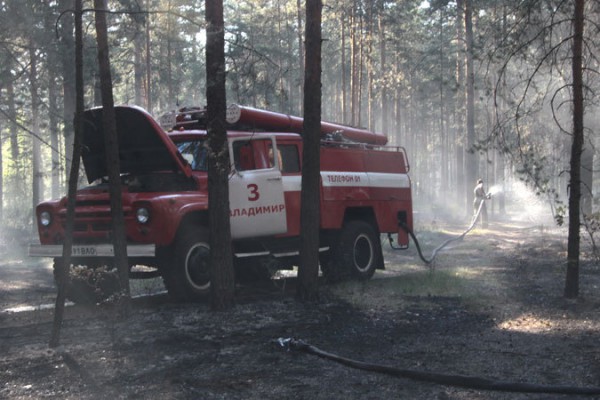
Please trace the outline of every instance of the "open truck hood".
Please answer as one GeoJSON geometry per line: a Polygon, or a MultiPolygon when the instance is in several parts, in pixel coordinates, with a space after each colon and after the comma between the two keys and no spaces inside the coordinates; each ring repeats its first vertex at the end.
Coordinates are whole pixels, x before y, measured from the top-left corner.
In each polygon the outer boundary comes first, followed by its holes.
{"type": "MultiPolygon", "coordinates": [[[[151,115],[141,108],[133,106],[115,106],[117,134],[119,146],[120,174],[130,173],[136,174],[160,171],[180,171],[187,176],[191,176],[191,168],[178,151],[175,145],[151,115]]],[[[89,184],[90,183],[107,175],[106,156],[104,133],[103,114],[103,108],[93,108],[84,112],[82,146],[82,159],[89,184]]]]}

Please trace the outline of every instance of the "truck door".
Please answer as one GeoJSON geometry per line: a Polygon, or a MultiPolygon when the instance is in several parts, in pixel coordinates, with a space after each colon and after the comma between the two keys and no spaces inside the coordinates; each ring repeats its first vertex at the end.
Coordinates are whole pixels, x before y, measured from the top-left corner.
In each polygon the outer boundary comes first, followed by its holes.
{"type": "Polygon", "coordinates": [[[229,181],[231,234],[233,239],[281,234],[287,232],[286,214],[282,178],[278,157],[273,157],[277,150],[274,137],[264,137],[258,138],[235,138],[229,142],[231,159],[233,163],[231,175],[229,181]]]}

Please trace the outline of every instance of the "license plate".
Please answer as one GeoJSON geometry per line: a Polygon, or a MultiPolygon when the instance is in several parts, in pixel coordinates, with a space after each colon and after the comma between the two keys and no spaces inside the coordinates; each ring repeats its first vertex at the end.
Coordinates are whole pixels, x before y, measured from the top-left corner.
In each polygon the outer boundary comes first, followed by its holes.
{"type": "Polygon", "coordinates": [[[86,246],[76,245],[72,247],[72,256],[84,256],[91,257],[98,256],[98,250],[96,246],[86,246]]]}
{"type": "MultiPolygon", "coordinates": [[[[72,245],[72,256],[77,257],[114,257],[114,250],[112,244],[79,245],[72,245]]],[[[62,257],[63,245],[52,245],[30,244],[29,249],[29,255],[36,257],[62,257]]],[[[142,244],[140,245],[127,245],[127,253],[129,257],[155,257],[155,245],[151,244],[142,244]]]]}

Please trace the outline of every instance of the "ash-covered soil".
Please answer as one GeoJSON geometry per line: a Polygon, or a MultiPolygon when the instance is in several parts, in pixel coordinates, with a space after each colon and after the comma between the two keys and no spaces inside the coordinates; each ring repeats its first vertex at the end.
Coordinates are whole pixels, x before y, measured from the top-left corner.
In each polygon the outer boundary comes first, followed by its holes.
{"type": "MultiPolygon", "coordinates": [[[[23,262],[20,268],[9,258],[0,269],[2,311],[26,303],[35,307],[31,312],[0,312],[0,398],[5,399],[460,399],[564,399],[595,397],[497,392],[433,384],[351,368],[313,355],[284,349],[277,342],[278,338],[298,338],[329,352],[353,359],[407,369],[551,385],[600,386],[600,265],[582,253],[580,299],[568,301],[562,297],[566,264],[566,233],[553,227],[495,222],[489,229],[475,229],[466,239],[441,252],[432,268],[419,261],[414,249],[393,253],[386,244],[386,271],[378,271],[372,280],[321,287],[321,301],[305,305],[294,301],[293,279],[266,285],[239,287],[236,307],[228,312],[212,313],[207,304],[179,304],[169,302],[165,294],[135,300],[130,316],[122,317],[111,306],[67,307],[59,349],[48,348],[53,309],[39,309],[39,305],[53,302],[54,291],[48,264],[23,262]]],[[[464,227],[437,223],[419,227],[425,254],[452,235],[459,234],[464,227]]]]}

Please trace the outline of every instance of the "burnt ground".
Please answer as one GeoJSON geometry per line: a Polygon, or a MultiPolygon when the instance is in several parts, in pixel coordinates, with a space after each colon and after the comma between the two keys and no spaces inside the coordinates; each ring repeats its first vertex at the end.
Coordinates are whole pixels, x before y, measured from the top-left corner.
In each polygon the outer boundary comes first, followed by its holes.
{"type": "MultiPolygon", "coordinates": [[[[109,306],[67,308],[59,349],[48,348],[53,311],[40,306],[52,302],[55,294],[48,262],[15,257],[16,244],[4,238],[0,251],[4,253],[0,274],[0,396],[4,399],[424,399],[551,399],[594,398],[549,394],[522,394],[469,389],[428,383],[353,369],[310,354],[286,350],[273,342],[279,338],[300,338],[326,351],[359,360],[401,368],[551,385],[600,386],[600,265],[586,259],[581,264],[581,296],[576,301],[562,298],[566,259],[566,231],[533,221],[522,223],[495,221],[488,230],[475,229],[465,240],[440,253],[433,268],[420,263],[414,249],[393,253],[385,243],[386,268],[366,283],[351,282],[321,288],[321,302],[303,305],[293,300],[293,279],[277,281],[265,286],[238,287],[237,306],[229,312],[211,313],[207,304],[176,304],[161,295],[136,299],[130,316],[122,318],[109,306]],[[14,308],[28,303],[33,309],[19,312],[14,308]]],[[[425,252],[466,228],[460,224],[429,223],[418,227],[425,252]]],[[[134,288],[139,293],[155,290],[149,283],[134,288]]]]}

